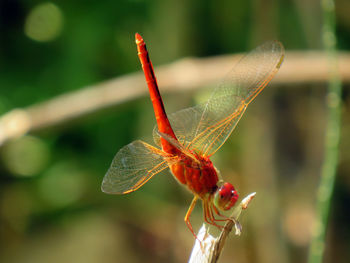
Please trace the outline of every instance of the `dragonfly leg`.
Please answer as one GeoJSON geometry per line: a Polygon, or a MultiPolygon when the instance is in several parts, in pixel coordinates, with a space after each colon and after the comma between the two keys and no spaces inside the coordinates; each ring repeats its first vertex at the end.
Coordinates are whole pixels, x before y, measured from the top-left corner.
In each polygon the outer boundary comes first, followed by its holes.
{"type": "Polygon", "coordinates": [[[235,224],[236,220],[235,219],[222,214],[220,212],[215,206],[216,205],[212,204],[212,207],[216,214],[221,217],[225,219],[219,220],[217,221],[233,221],[235,224]]]}
{"type": "Polygon", "coordinates": [[[214,203],[213,205],[212,203],[210,207],[208,207],[208,209],[210,212],[212,218],[214,222],[224,222],[228,220],[229,219],[218,219],[216,218],[214,213],[213,210],[214,210],[216,214],[214,203]]]}
{"type": "Polygon", "coordinates": [[[194,235],[196,239],[200,241],[197,237],[198,236],[194,233],[193,228],[190,222],[190,216],[195,206],[198,199],[198,198],[199,197],[195,196],[192,201],[188,210],[185,216],[184,220],[186,224],[190,230],[193,235],[194,235]]]}
{"type": "Polygon", "coordinates": [[[214,204],[212,204],[212,207],[216,214],[221,217],[225,218],[224,222],[225,221],[232,219],[231,218],[226,216],[226,215],[221,214],[219,210],[218,210],[214,204]]]}
{"type": "Polygon", "coordinates": [[[219,228],[219,229],[223,229],[223,226],[216,224],[215,220],[216,221],[220,221],[215,218],[211,209],[209,205],[207,200],[203,202],[204,218],[205,222],[207,222],[207,223],[215,226],[219,228]]]}
{"type": "Polygon", "coordinates": [[[203,201],[203,207],[204,221],[209,224],[212,224],[213,222],[214,221],[210,220],[211,219],[209,215],[209,219],[208,217],[208,206],[206,201],[203,201]]]}

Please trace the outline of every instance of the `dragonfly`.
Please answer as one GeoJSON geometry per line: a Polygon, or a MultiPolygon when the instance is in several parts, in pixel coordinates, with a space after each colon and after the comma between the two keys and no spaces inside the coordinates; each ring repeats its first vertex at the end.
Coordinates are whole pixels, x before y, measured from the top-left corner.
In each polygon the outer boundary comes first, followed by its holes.
{"type": "Polygon", "coordinates": [[[167,115],[159,90],[152,63],[143,38],[137,32],[135,38],[138,54],[148,87],[157,123],[153,131],[153,137],[157,148],[139,139],[125,146],[117,152],[103,180],[101,188],[103,192],[110,194],[126,194],[137,190],[155,175],[168,168],[176,180],[187,188],[194,196],[186,214],[184,220],[191,232],[196,237],[190,221],[190,216],[198,200],[202,201],[204,222],[222,229],[220,222],[232,220],[224,214],[234,206],[239,196],[237,191],[231,183],[223,181],[218,171],[213,164],[210,158],[223,144],[231,134],[251,101],[259,94],[275,75],[281,66],[284,58],[284,47],[279,41],[270,41],[258,47],[240,60],[213,92],[209,99],[204,103],[167,115]]]}

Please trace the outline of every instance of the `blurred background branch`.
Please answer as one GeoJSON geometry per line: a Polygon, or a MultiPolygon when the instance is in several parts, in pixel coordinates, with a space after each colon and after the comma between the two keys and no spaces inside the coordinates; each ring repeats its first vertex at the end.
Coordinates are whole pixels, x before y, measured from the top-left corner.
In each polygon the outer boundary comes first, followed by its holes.
{"type": "MultiPolygon", "coordinates": [[[[29,132],[48,128],[62,124],[119,104],[132,100],[145,95],[147,91],[142,73],[133,73],[81,89],[77,91],[67,93],[46,101],[25,108],[12,110],[0,117],[0,145],[12,138],[17,138],[29,132]]],[[[168,65],[160,66],[155,69],[162,92],[178,92],[196,89],[223,79],[223,72],[227,72],[239,59],[243,55],[239,54],[208,58],[191,58],[183,59],[168,65]]],[[[287,52],[284,65],[272,82],[277,85],[323,83],[328,82],[331,75],[326,54],[318,51],[296,52],[287,52]]],[[[350,82],[350,53],[343,52],[339,54],[338,65],[340,79],[345,83],[350,82]]]]}

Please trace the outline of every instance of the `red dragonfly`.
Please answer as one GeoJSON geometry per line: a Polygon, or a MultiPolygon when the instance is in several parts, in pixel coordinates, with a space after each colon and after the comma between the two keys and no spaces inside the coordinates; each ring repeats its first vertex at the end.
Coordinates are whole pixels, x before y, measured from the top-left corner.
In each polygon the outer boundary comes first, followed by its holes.
{"type": "Polygon", "coordinates": [[[153,133],[154,141],[161,148],[157,148],[139,140],[133,142],[120,149],[114,158],[111,165],[102,182],[102,191],[111,194],[125,194],[137,190],[156,174],[168,167],[176,179],[193,193],[194,197],[184,219],[191,232],[196,236],[190,222],[190,215],[198,199],[202,201],[204,217],[205,222],[220,228],[219,221],[231,220],[221,213],[229,209],[237,202],[238,194],[232,184],[219,179],[219,173],[209,158],[222,146],[237,124],[250,102],[257,96],[273,77],[279,69],[283,61],[284,51],[282,44],[276,41],[268,42],[257,48],[241,59],[221,85],[215,89],[208,101],[202,104],[176,112],[167,116],[158,87],[152,64],[149,57],[144,41],[140,35],[136,33],[136,41],[138,53],[149,90],[157,123],[153,133]]]}

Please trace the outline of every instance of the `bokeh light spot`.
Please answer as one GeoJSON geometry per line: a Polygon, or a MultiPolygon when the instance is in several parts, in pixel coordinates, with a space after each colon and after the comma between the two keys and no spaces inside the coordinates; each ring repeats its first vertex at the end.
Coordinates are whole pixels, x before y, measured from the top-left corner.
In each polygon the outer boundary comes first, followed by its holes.
{"type": "Polygon", "coordinates": [[[49,160],[50,154],[49,148],[43,141],[35,137],[31,136],[25,136],[10,142],[3,148],[2,152],[2,156],[5,165],[10,172],[15,175],[22,176],[32,176],[36,175],[42,171],[46,166],[49,160]]]}
{"type": "Polygon", "coordinates": [[[295,245],[302,246],[307,246],[310,242],[314,220],[313,208],[306,205],[302,205],[298,204],[300,205],[295,205],[287,209],[285,221],[285,227],[287,234],[289,238],[295,245]]]}
{"type": "Polygon", "coordinates": [[[45,200],[50,205],[54,207],[63,207],[75,202],[79,200],[83,193],[85,188],[85,173],[73,164],[69,162],[63,162],[55,165],[48,170],[41,179],[39,183],[39,189],[40,193],[45,200]]]}
{"type": "Polygon", "coordinates": [[[30,38],[37,41],[44,42],[53,40],[59,36],[62,30],[63,24],[63,17],[62,12],[57,6],[52,3],[43,3],[33,8],[29,14],[26,19],[25,26],[24,30],[26,35],[30,38]]]}

